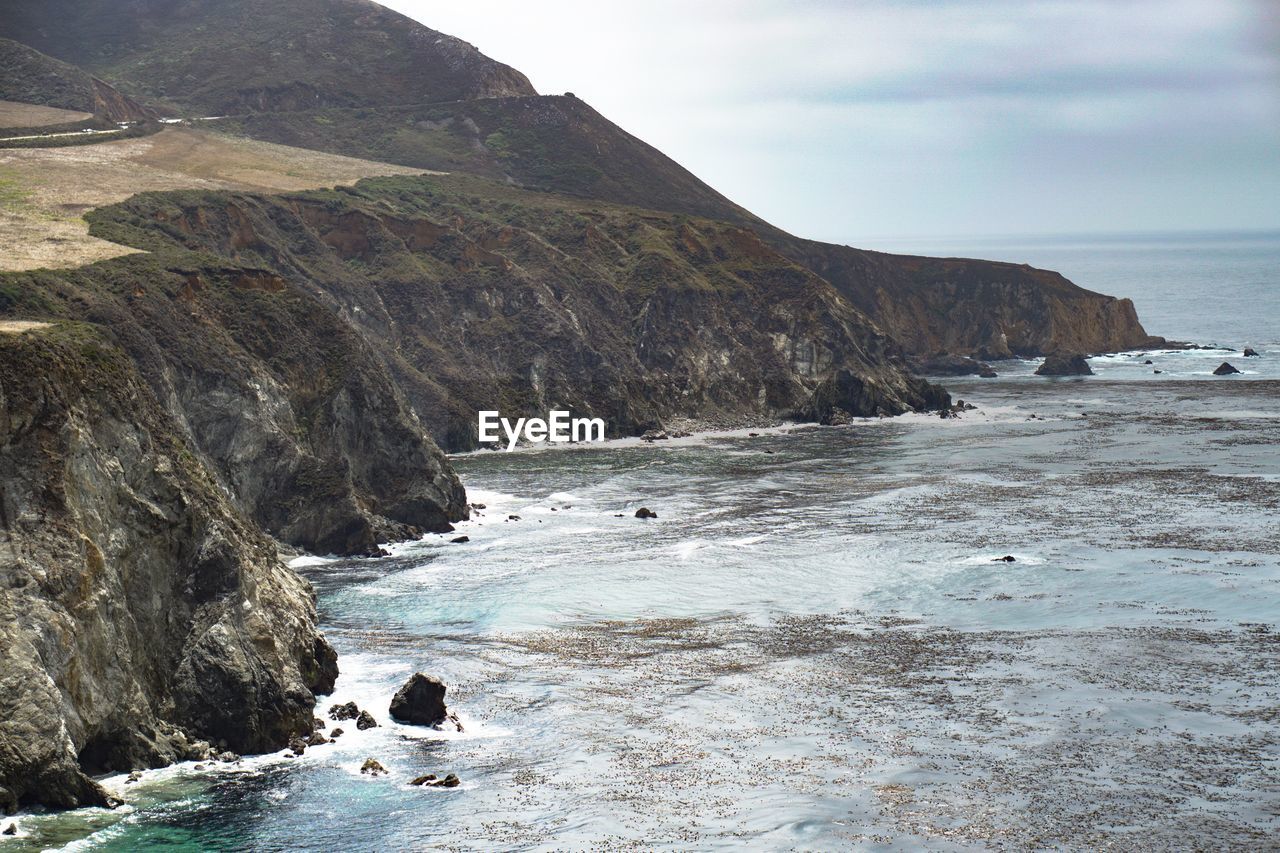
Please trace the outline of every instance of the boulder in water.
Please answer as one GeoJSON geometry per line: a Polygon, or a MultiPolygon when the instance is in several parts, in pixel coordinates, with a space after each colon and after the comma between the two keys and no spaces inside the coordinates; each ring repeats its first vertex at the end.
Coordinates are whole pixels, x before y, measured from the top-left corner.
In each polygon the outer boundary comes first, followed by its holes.
{"type": "Polygon", "coordinates": [[[438,678],[419,672],[411,676],[395,695],[391,702],[389,711],[392,718],[398,721],[415,725],[436,726],[444,722],[449,716],[445,701],[447,686],[438,678]]]}
{"type": "Polygon", "coordinates": [[[1082,354],[1055,353],[1047,356],[1035,372],[1038,376],[1061,376],[1094,375],[1086,359],[1082,354]]]}
{"type": "Polygon", "coordinates": [[[376,727],[379,725],[371,714],[367,711],[361,711],[356,721],[356,726],[358,730],[365,730],[376,727]]]}
{"type": "Polygon", "coordinates": [[[636,511],[635,516],[636,518],[645,519],[654,519],[658,518],[658,514],[646,507],[642,507],[636,511]]]}
{"type": "Polygon", "coordinates": [[[1229,363],[1224,361],[1220,366],[1213,371],[1214,375],[1221,376],[1241,373],[1239,370],[1229,363]]]}
{"type": "Polygon", "coordinates": [[[337,721],[356,719],[361,712],[355,702],[348,702],[344,704],[333,704],[329,710],[329,715],[332,720],[337,721]]]}
{"type": "Polygon", "coordinates": [[[1000,562],[1011,563],[1016,562],[1016,558],[1011,555],[1007,555],[997,558],[992,561],[996,562],[1000,562]]]}
{"type": "Polygon", "coordinates": [[[1243,351],[1243,357],[1260,357],[1259,353],[1251,347],[1246,347],[1243,351]]]}
{"type": "Polygon", "coordinates": [[[373,776],[384,775],[388,772],[382,764],[373,758],[367,758],[363,764],[360,773],[373,776]]]}

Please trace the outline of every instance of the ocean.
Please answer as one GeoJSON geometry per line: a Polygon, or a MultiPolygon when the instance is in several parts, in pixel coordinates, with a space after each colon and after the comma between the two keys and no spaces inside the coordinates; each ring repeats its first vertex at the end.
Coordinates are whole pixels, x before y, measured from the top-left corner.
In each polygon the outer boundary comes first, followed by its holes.
{"type": "Polygon", "coordinates": [[[892,251],[996,258],[1054,268],[1086,288],[1133,298],[1148,332],[1224,349],[1144,351],[1092,359],[1092,378],[1035,378],[1033,361],[996,362],[999,378],[942,380],[975,408],[956,420],[920,415],[812,426],[454,457],[471,500],[486,507],[454,534],[399,544],[379,560],[300,559],[296,567],[316,584],[324,630],[339,652],[342,674],[329,704],[354,700],[382,723],[291,759],[272,755],[199,772],[189,764],[146,773],[138,784],[104,780],[129,802],[122,810],[19,816],[20,835],[0,848],[264,850],[754,848],[758,849],[1262,848],[1280,836],[1280,233],[909,242],[873,246],[892,251]],[[442,677],[466,731],[446,734],[392,723],[386,707],[397,686],[418,669],[442,677]],[[454,772],[463,780],[456,790],[408,786],[413,776],[454,772]],[[359,772],[369,756],[391,771],[376,780],[359,772]],[[1245,372],[1213,377],[1224,359],[1245,372]],[[645,505],[657,519],[633,517],[645,505]]]}

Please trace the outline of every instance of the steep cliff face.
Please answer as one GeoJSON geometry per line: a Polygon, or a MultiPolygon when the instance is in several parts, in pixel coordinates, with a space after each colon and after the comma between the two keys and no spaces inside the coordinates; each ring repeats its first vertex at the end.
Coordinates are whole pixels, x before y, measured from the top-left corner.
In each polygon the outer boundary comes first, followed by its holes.
{"type": "Polygon", "coordinates": [[[633,434],[673,416],[713,420],[725,415],[826,417],[835,406],[858,416],[939,407],[946,395],[906,373],[897,347],[825,281],[738,226],[524,191],[474,179],[434,177],[365,181],[352,190],[275,198],[221,194],[172,194],[142,197],[92,215],[94,233],[160,253],[211,252],[231,263],[265,269],[309,288],[364,335],[438,441],[453,449],[474,446],[476,410],[495,408],[511,416],[543,414],[553,407],[604,417],[614,434],[633,434]],[[815,390],[842,369],[861,379],[863,389],[818,411],[811,404],[815,390]]]}
{"type": "Polygon", "coordinates": [[[315,692],[329,691],[336,675],[335,657],[315,628],[314,601],[309,586],[280,563],[273,545],[241,517],[197,460],[124,353],[88,326],[64,325],[17,335],[0,333],[0,679],[0,809],[31,802],[60,807],[106,803],[105,793],[88,775],[163,764],[207,754],[210,742],[243,753],[281,748],[290,736],[310,731],[315,692]]]}
{"type": "Polygon", "coordinates": [[[380,543],[414,537],[428,530],[443,530],[466,514],[463,488],[366,343],[338,315],[272,271],[228,265],[215,259],[188,255],[183,257],[134,256],[76,270],[15,274],[0,280],[14,293],[40,294],[43,305],[15,306],[14,310],[92,322],[127,352],[154,393],[230,497],[245,513],[282,540],[318,553],[360,554],[380,543]]]}
{"type": "Polygon", "coordinates": [[[1076,286],[1060,274],[1023,265],[966,259],[941,259],[891,255],[808,241],[788,241],[785,251],[828,280],[916,357],[943,352],[986,359],[1041,355],[1050,352],[1110,352],[1165,344],[1165,339],[1149,335],[1139,322],[1132,301],[1095,293],[1076,286]]]}
{"type": "Polygon", "coordinates": [[[941,353],[987,359],[1034,356],[1057,351],[1101,353],[1160,346],[1169,343],[1162,337],[1150,335],[1141,324],[1131,300],[1094,292],[1078,286],[1059,273],[1020,264],[972,259],[901,256],[805,240],[765,227],[766,239],[786,256],[823,277],[902,346],[914,365],[941,353]]]}

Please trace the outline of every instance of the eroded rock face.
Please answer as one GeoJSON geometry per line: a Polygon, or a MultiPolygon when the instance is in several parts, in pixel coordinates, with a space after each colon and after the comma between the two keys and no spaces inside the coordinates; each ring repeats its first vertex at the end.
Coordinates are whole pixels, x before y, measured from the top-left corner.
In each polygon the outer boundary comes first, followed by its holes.
{"type": "MultiPolygon", "coordinates": [[[[315,553],[349,555],[376,553],[379,543],[413,538],[425,531],[444,531],[467,514],[464,489],[366,341],[336,313],[278,274],[254,265],[173,264],[157,256],[137,256],[91,271],[46,271],[23,275],[20,286],[56,295],[72,319],[97,323],[128,355],[172,420],[238,508],[277,538],[315,553]]],[[[256,240],[247,219],[229,210],[235,245],[256,240]]]]}
{"type": "Polygon", "coordinates": [[[312,588],[279,561],[274,546],[234,509],[122,352],[82,325],[0,338],[0,691],[0,807],[11,809],[20,803],[64,807],[107,804],[106,795],[89,775],[210,757],[210,741],[242,753],[275,750],[311,729],[315,692],[332,688],[337,659],[316,629],[312,588]]]}

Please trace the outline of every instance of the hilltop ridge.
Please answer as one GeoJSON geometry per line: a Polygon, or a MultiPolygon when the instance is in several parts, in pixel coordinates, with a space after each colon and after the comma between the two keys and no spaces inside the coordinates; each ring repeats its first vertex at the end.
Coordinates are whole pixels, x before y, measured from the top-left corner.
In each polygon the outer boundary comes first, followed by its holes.
{"type": "Polygon", "coordinates": [[[157,108],[177,115],[212,115],[338,106],[359,107],[537,94],[523,73],[490,59],[464,41],[430,29],[369,0],[52,0],[36,4],[15,0],[0,2],[0,34],[102,76],[129,94],[157,108]]]}

